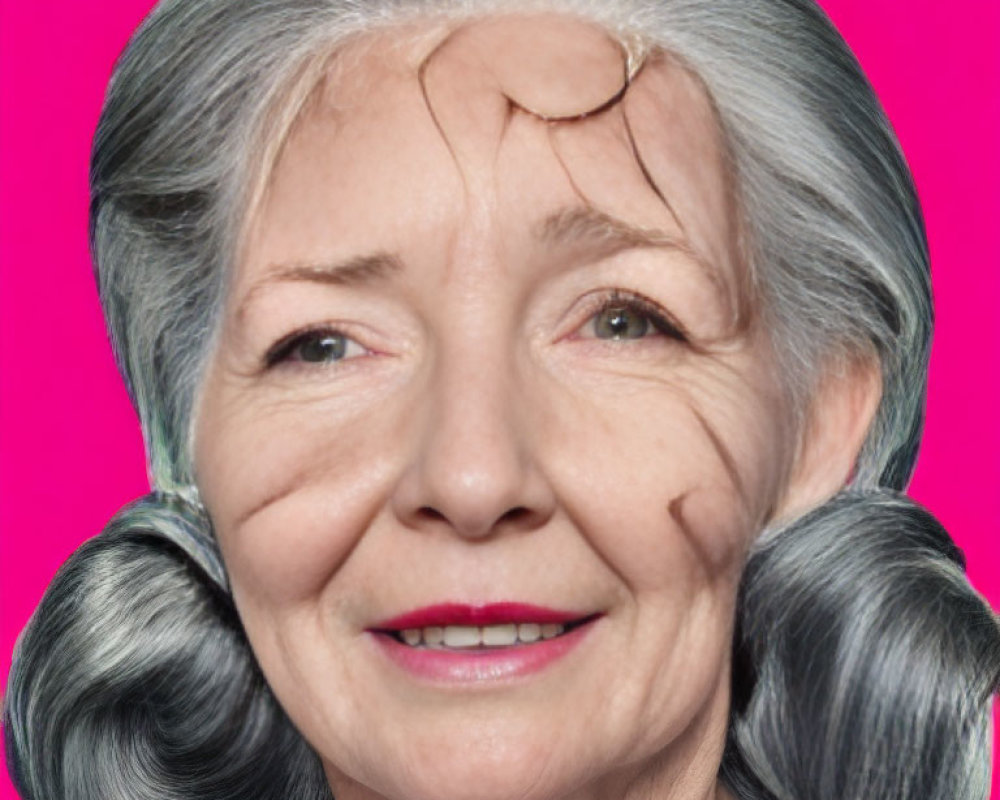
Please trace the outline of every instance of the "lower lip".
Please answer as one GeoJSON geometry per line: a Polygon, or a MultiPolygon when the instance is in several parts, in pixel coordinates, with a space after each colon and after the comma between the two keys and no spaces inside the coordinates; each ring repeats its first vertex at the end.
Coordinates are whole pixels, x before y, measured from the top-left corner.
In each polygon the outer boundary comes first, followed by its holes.
{"type": "Polygon", "coordinates": [[[587,636],[596,620],[590,620],[557,637],[532,643],[499,648],[475,650],[445,650],[411,647],[399,641],[389,634],[370,632],[380,649],[398,666],[415,677],[438,683],[467,684],[502,681],[535,674],[567,655],[587,636]]]}

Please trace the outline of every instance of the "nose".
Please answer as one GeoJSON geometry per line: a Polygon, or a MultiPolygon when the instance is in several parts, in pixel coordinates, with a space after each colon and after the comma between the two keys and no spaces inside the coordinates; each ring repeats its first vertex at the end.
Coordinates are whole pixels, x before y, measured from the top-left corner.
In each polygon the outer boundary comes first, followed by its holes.
{"type": "Polygon", "coordinates": [[[414,412],[414,424],[418,425],[416,452],[394,491],[393,503],[396,516],[410,528],[444,527],[471,541],[487,538],[503,530],[527,531],[541,527],[551,517],[555,506],[555,496],[538,463],[536,445],[527,429],[526,420],[531,415],[530,402],[524,395],[523,383],[516,380],[510,359],[492,358],[480,348],[463,347],[438,356],[421,409],[414,412]]]}

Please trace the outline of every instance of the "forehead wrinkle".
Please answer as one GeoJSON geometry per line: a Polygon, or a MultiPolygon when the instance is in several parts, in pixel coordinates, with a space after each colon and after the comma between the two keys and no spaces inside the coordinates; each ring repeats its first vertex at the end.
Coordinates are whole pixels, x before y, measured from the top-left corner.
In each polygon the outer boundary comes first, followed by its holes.
{"type": "Polygon", "coordinates": [[[624,107],[621,114],[629,146],[633,157],[643,178],[670,215],[681,231],[685,232],[684,224],[651,174],[638,148],[627,112],[624,107]]]}
{"type": "Polygon", "coordinates": [[[605,258],[629,249],[662,249],[677,252],[694,262],[719,291],[726,294],[728,286],[716,267],[694,250],[687,241],[657,229],[637,226],[613,216],[588,204],[560,209],[541,220],[536,227],[535,236],[540,242],[552,246],[572,244],[582,244],[593,247],[605,258]]]}
{"type": "MultiPolygon", "coordinates": [[[[615,114],[614,119],[621,119],[623,136],[635,164],[644,181],[682,233],[686,233],[684,223],[653,176],[639,150],[624,100],[634,80],[638,79],[647,63],[648,52],[643,52],[640,59],[634,61],[630,59],[626,65],[625,81],[619,91],[601,106],[576,116],[546,121],[559,123],[572,122],[579,123],[590,118],[600,116],[613,110],[615,114]]],[[[589,206],[589,201],[580,190],[557,147],[553,133],[564,128],[564,125],[549,125],[551,146],[575,192],[589,206]]],[[[624,52],[628,53],[622,44],[624,52]]]]}
{"type": "Polygon", "coordinates": [[[473,194],[485,195],[489,187],[481,183],[474,187],[465,163],[473,160],[467,141],[459,143],[448,131],[448,127],[457,128],[463,122],[466,141],[471,136],[470,125],[477,128],[476,132],[493,141],[492,150],[487,161],[495,167],[502,141],[509,126],[512,109],[509,101],[496,84],[494,77],[477,53],[471,55],[466,48],[452,46],[469,25],[464,25],[448,32],[421,61],[417,70],[417,80],[424,105],[436,130],[444,143],[461,178],[466,198],[473,194]],[[431,74],[442,69],[451,70],[443,76],[431,74]],[[451,111],[451,126],[444,121],[451,111]],[[488,119],[486,112],[492,112],[497,119],[488,119]]]}
{"type": "Polygon", "coordinates": [[[445,45],[456,31],[450,31],[434,46],[420,62],[417,69],[417,81],[424,105],[434,126],[446,147],[458,171],[466,193],[469,191],[465,173],[461,168],[456,150],[449,138],[431,100],[427,80],[427,70],[433,58],[445,45]]]}
{"type": "MultiPolygon", "coordinates": [[[[706,197],[718,199],[718,191],[724,191],[728,203],[734,190],[731,155],[723,124],[711,94],[699,76],[669,52],[658,50],[649,56],[642,72],[633,83],[633,88],[621,106],[626,135],[632,154],[649,186],[669,209],[680,226],[684,216],[690,228],[692,207],[685,209],[685,195],[677,193],[675,184],[700,179],[705,167],[709,170],[701,184],[708,187],[706,197]],[[683,158],[672,157],[672,139],[688,149],[683,158]],[[671,196],[680,209],[671,208],[671,196]],[[721,183],[712,180],[713,173],[719,176],[721,183]]],[[[698,234],[697,225],[690,235],[698,234]]]]}

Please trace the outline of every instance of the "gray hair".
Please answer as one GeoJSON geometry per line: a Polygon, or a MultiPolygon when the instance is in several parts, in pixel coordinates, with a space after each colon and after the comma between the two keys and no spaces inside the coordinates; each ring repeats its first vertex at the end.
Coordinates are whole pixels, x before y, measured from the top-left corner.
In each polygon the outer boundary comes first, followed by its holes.
{"type": "Polygon", "coordinates": [[[92,243],[101,297],[117,356],[142,422],[155,494],[125,509],[60,570],[20,641],[5,704],[7,747],[15,781],[25,798],[329,798],[319,763],[272,698],[241,632],[207,517],[199,506],[191,462],[192,409],[213,339],[241,224],[272,158],[328,57],[346,37],[414,15],[459,19],[499,10],[556,9],[593,19],[623,40],[669,52],[700,78],[713,103],[728,146],[746,232],[749,264],[793,395],[803,405],[830,360],[874,355],[882,369],[883,397],[848,489],[826,505],[759,540],[744,573],[734,646],[733,708],[721,777],[741,799],[983,800],[988,790],[991,696],[1000,683],[1000,623],[964,578],[962,556],[932,516],[899,494],[912,471],[920,438],[932,317],[926,242],[912,181],[893,133],[858,65],[829,21],[810,0],[549,0],[514,3],[497,0],[257,0],[163,0],[136,33],[115,69],[94,144],[91,178],[92,243]]]}

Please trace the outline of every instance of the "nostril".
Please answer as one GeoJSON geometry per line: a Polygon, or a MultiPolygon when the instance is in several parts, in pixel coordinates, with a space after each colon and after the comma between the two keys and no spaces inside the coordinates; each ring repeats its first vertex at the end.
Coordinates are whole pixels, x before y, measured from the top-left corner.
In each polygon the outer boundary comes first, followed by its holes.
{"type": "Polygon", "coordinates": [[[532,512],[527,508],[523,506],[519,506],[506,511],[497,521],[497,523],[522,523],[532,516],[532,512]]]}
{"type": "Polygon", "coordinates": [[[433,507],[428,506],[420,507],[417,512],[418,516],[425,518],[426,520],[438,522],[439,521],[446,521],[447,519],[444,514],[443,514],[433,507]]]}
{"type": "MultiPolygon", "coordinates": [[[[531,527],[539,515],[526,506],[518,506],[508,510],[486,526],[491,530],[499,526],[504,527],[508,525],[515,527],[531,527]]],[[[420,507],[417,511],[417,517],[425,522],[437,523],[442,522],[462,525],[461,521],[453,520],[434,507],[429,505],[420,507]]]]}

